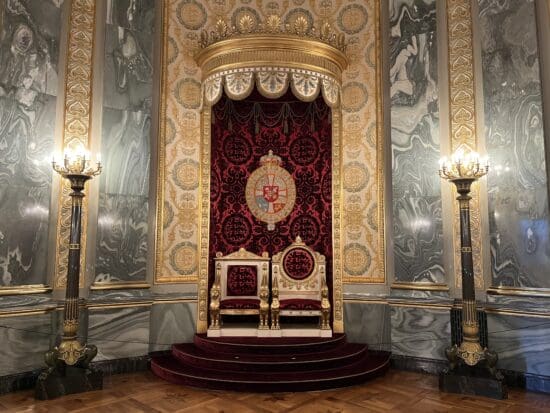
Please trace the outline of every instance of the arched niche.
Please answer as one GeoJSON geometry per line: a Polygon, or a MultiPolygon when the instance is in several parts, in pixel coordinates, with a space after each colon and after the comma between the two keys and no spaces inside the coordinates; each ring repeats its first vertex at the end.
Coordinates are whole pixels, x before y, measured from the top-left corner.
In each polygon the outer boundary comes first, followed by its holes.
{"type": "Polygon", "coordinates": [[[323,25],[319,31],[308,27],[282,27],[274,22],[268,22],[265,28],[259,27],[253,33],[241,25],[240,31],[231,31],[219,20],[213,33],[204,33],[201,40],[202,48],[195,59],[202,72],[201,137],[200,184],[200,216],[197,333],[206,333],[208,326],[208,288],[210,257],[210,224],[212,132],[212,108],[225,93],[232,100],[245,100],[255,90],[264,97],[270,99],[281,98],[290,88],[295,97],[305,102],[312,102],[321,94],[324,101],[331,109],[331,119],[332,223],[332,327],[334,333],[343,333],[342,238],[342,130],[341,87],[342,73],[348,65],[342,36],[336,36],[328,24],[323,25]]]}

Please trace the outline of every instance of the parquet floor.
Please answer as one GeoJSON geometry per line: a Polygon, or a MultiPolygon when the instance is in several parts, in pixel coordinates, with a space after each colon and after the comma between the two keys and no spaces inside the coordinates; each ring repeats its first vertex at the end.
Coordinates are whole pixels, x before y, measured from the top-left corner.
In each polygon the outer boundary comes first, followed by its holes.
{"type": "Polygon", "coordinates": [[[148,372],[113,376],[105,378],[103,391],[76,394],[50,401],[38,402],[33,399],[32,391],[26,391],[0,396],[0,412],[36,412],[47,413],[84,412],[128,413],[139,412],[154,412],[249,413],[302,412],[306,413],[373,412],[385,413],[390,412],[422,413],[435,412],[507,412],[537,413],[550,412],[550,396],[510,389],[508,400],[498,401],[490,399],[447,394],[438,392],[437,377],[408,372],[391,370],[386,376],[359,386],[335,390],[299,393],[253,394],[203,390],[169,384],[148,372]]]}

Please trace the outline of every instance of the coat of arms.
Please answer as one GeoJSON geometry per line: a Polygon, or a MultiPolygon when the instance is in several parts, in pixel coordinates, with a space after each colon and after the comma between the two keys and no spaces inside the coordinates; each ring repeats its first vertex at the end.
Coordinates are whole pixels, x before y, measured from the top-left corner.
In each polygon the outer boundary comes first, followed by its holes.
{"type": "Polygon", "coordinates": [[[260,158],[260,167],[251,174],[247,182],[246,189],[246,201],[249,208],[253,215],[259,220],[268,223],[267,229],[271,231],[275,229],[275,224],[286,218],[290,213],[294,207],[296,196],[296,190],[294,180],[287,170],[281,167],[282,162],[281,157],[274,155],[271,149],[268,154],[260,158]]]}

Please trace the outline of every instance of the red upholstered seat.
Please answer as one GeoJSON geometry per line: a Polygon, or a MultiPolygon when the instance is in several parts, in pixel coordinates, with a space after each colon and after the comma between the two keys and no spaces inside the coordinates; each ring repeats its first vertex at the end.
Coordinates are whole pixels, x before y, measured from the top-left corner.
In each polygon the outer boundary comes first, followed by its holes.
{"type": "Polygon", "coordinates": [[[294,310],[298,311],[309,310],[321,310],[321,304],[319,300],[303,299],[298,298],[294,299],[280,300],[280,310],[294,310]]]}
{"type": "Polygon", "coordinates": [[[260,303],[260,299],[228,299],[220,301],[220,309],[239,309],[237,310],[246,309],[259,309],[260,303]]]}

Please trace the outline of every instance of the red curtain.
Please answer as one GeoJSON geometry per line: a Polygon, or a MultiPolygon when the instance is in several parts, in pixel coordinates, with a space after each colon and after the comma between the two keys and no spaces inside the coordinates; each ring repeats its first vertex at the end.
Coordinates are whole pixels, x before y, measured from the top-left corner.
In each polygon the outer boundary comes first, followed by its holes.
{"type": "Polygon", "coordinates": [[[327,280],[330,287],[332,278],[332,227],[331,204],[332,194],[331,171],[331,113],[321,97],[310,103],[299,101],[290,93],[273,101],[255,93],[243,101],[233,101],[225,96],[213,107],[212,113],[210,247],[211,269],[216,252],[231,253],[242,247],[257,254],[267,251],[270,256],[284,249],[299,235],[307,245],[326,256],[327,262],[327,280]],[[289,216],[276,224],[275,230],[269,231],[266,223],[258,221],[251,213],[246,204],[245,191],[247,181],[251,173],[260,166],[259,159],[270,151],[283,159],[282,167],[292,175],[296,186],[296,203],[289,216]]]}

